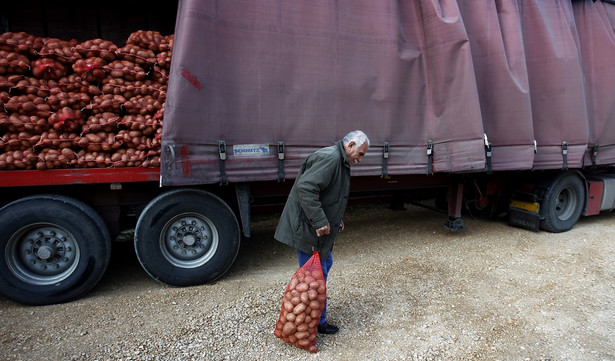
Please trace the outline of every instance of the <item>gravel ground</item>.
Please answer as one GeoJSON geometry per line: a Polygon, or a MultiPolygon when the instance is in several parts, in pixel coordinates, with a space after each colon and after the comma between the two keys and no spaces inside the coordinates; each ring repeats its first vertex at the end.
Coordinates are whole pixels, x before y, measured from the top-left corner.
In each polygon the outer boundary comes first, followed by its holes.
{"type": "Polygon", "coordinates": [[[228,274],[214,284],[184,288],[167,287],[153,280],[140,268],[130,243],[115,244],[110,268],[100,284],[84,298],[67,304],[28,308],[0,298],[0,360],[317,360],[615,360],[615,244],[613,240],[615,213],[582,219],[574,229],[563,234],[539,233],[513,228],[502,222],[465,217],[467,230],[453,233],[441,228],[446,216],[425,209],[407,205],[407,211],[393,211],[381,206],[355,207],[348,210],[345,220],[346,230],[339,235],[333,254],[335,262],[328,281],[328,319],[342,329],[337,335],[318,335],[319,353],[313,354],[284,343],[272,334],[279,312],[284,288],[297,267],[295,251],[272,240],[277,217],[265,217],[253,224],[253,238],[244,241],[236,263],[228,274]]]}

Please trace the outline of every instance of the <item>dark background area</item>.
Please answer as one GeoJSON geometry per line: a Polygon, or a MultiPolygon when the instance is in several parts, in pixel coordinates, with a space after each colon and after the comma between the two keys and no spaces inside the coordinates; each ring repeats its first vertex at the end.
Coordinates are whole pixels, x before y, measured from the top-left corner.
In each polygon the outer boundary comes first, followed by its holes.
{"type": "Polygon", "coordinates": [[[66,40],[75,39],[81,42],[98,38],[111,41],[118,46],[123,46],[131,33],[140,30],[154,30],[159,32],[163,35],[171,35],[174,31],[178,0],[170,0],[161,2],[121,0],[89,1],[56,1],[36,0],[6,1],[0,8],[0,34],[7,32],[24,32],[41,37],[51,37],[66,40]]]}

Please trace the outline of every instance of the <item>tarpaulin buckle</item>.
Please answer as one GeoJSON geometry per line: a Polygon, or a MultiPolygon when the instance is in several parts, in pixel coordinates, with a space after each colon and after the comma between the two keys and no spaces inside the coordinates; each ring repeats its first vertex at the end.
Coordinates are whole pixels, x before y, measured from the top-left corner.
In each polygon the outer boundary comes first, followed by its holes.
{"type": "Polygon", "coordinates": [[[432,140],[428,140],[427,145],[427,151],[426,151],[428,159],[427,165],[428,167],[428,175],[432,175],[433,173],[433,142],[432,140]]]}
{"type": "Polygon", "coordinates": [[[598,144],[594,144],[592,151],[592,166],[594,166],[594,168],[597,164],[597,158],[599,147],[599,145],[598,144]]]}
{"type": "Polygon", "coordinates": [[[387,164],[389,156],[389,142],[384,142],[383,149],[383,154],[382,173],[381,178],[386,178],[388,177],[388,173],[387,164]]]}
{"type": "Polygon", "coordinates": [[[220,163],[219,161],[220,167],[220,185],[224,185],[228,184],[225,172],[225,161],[227,157],[226,152],[226,144],[224,140],[219,140],[219,155],[220,163]]]}
{"type": "Polygon", "coordinates": [[[563,141],[562,144],[563,166],[563,170],[567,170],[568,168],[567,160],[568,150],[568,143],[565,141],[563,141]]]}
{"type": "Polygon", "coordinates": [[[278,182],[285,182],[284,171],[285,148],[285,143],[282,141],[278,141],[277,149],[278,153],[278,182]]]}
{"type": "Polygon", "coordinates": [[[491,142],[488,141],[488,138],[486,134],[484,134],[484,141],[486,156],[486,161],[487,173],[490,174],[492,173],[492,149],[491,142]]]}

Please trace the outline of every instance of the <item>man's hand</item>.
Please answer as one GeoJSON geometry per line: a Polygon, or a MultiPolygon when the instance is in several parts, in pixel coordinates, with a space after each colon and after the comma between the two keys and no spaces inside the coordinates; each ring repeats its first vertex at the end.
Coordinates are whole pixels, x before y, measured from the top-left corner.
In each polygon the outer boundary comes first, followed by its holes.
{"type": "Polygon", "coordinates": [[[344,230],[344,223],[345,222],[341,221],[340,220],[339,229],[340,232],[344,230]]]}
{"type": "Polygon", "coordinates": [[[316,233],[318,237],[322,237],[322,236],[330,234],[330,226],[328,222],[327,225],[324,226],[320,228],[316,229],[316,233]]]}

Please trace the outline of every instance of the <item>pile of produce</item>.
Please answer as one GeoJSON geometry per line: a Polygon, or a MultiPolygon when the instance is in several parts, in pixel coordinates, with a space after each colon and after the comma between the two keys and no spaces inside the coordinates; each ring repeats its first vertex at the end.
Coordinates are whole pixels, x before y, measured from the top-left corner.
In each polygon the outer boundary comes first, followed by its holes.
{"type": "Polygon", "coordinates": [[[0,133],[0,170],[45,169],[101,167],[160,167],[160,139],[173,41],[173,35],[163,35],[155,31],[139,31],[132,33],[122,47],[102,39],[82,41],[37,37],[26,32],[0,34],[0,133]]]}

